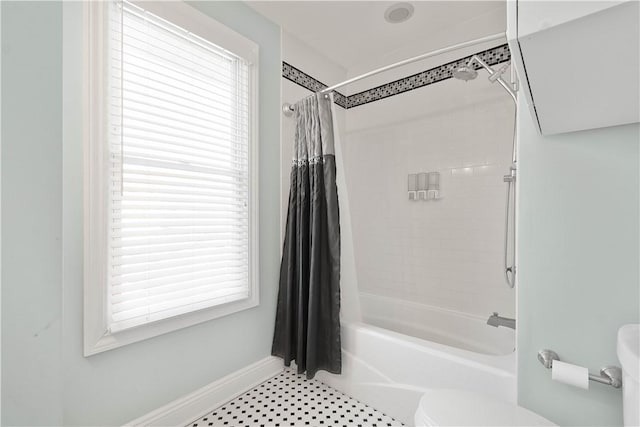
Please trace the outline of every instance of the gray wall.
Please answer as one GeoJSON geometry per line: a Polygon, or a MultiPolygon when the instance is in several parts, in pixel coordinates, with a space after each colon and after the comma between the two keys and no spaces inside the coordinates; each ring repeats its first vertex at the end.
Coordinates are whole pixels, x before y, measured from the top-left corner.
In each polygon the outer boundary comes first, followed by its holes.
{"type": "Polygon", "coordinates": [[[520,403],[561,425],[622,425],[622,392],[609,387],[592,383],[588,391],[551,381],[551,372],[543,368],[536,358],[538,349],[547,348],[555,350],[564,361],[589,367],[594,373],[606,364],[619,365],[616,355],[616,332],[625,323],[638,323],[640,319],[639,237],[639,162],[640,128],[638,124],[544,137],[537,134],[526,106],[522,101],[520,108],[519,215],[518,354],[518,390],[520,403]]]}
{"type": "Polygon", "coordinates": [[[87,358],[82,357],[82,270],[81,9],[79,3],[36,3],[2,2],[2,292],[2,423],[8,425],[116,425],[128,421],[229,373],[269,355],[275,307],[279,261],[279,151],[280,29],[240,2],[196,3],[196,7],[258,43],[260,47],[260,254],[261,303],[259,307],[87,358]]]}

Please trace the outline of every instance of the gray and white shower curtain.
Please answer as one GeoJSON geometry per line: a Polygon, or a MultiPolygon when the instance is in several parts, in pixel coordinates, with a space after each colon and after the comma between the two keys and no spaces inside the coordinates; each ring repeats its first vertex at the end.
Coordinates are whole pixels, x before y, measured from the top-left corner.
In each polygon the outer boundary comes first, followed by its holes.
{"type": "Polygon", "coordinates": [[[296,129],[287,220],[280,274],[279,289],[272,354],[283,358],[286,366],[295,361],[299,375],[306,371],[307,378],[312,378],[319,369],[335,373],[341,373],[340,306],[340,232],[334,144],[333,96],[315,94],[295,104],[296,129]]]}

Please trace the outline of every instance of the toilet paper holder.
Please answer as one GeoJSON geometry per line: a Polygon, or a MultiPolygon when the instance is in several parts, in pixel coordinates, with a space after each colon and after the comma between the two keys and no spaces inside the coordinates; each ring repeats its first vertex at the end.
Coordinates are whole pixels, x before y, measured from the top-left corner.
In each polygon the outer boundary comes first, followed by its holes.
{"type": "MultiPolygon", "coordinates": [[[[615,388],[620,388],[622,385],[622,373],[621,368],[614,366],[606,366],[600,369],[600,375],[589,373],[589,380],[611,386],[615,388]]],[[[554,360],[560,361],[558,354],[552,350],[546,349],[538,351],[538,359],[543,366],[548,369],[551,369],[554,360]]]]}

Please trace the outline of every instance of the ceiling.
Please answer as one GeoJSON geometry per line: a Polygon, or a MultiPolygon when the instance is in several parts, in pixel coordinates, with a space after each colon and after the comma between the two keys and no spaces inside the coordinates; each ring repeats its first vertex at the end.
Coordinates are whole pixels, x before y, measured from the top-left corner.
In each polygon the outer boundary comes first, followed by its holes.
{"type": "Polygon", "coordinates": [[[384,64],[393,58],[393,53],[397,51],[400,58],[462,42],[468,40],[505,31],[506,13],[504,1],[412,1],[415,11],[411,19],[403,23],[393,24],[386,22],[384,18],[385,9],[397,2],[381,1],[248,1],[249,6],[281,26],[285,30],[349,71],[366,69],[379,63],[384,64]]]}

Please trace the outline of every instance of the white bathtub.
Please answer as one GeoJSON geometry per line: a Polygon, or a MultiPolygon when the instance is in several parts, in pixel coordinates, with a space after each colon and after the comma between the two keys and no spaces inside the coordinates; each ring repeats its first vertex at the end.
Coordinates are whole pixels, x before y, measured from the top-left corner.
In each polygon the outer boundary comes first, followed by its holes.
{"type": "Polygon", "coordinates": [[[486,325],[487,319],[491,313],[487,313],[483,317],[399,299],[361,292],[359,296],[363,322],[368,324],[404,334],[471,351],[491,355],[505,355],[513,352],[515,345],[515,330],[503,327],[497,328],[486,325]]]}
{"type": "MultiPolygon", "coordinates": [[[[434,310],[423,315],[439,327],[413,324],[414,330],[420,332],[420,338],[403,334],[364,323],[342,324],[343,362],[343,375],[334,375],[321,371],[316,378],[348,395],[376,408],[408,425],[412,425],[413,416],[421,396],[427,389],[440,388],[450,388],[472,390],[511,403],[516,401],[515,353],[511,351],[501,354],[507,348],[513,349],[513,331],[509,330],[512,344],[504,343],[503,328],[493,328],[484,324],[484,320],[453,312],[434,310]],[[474,338],[473,334],[491,334],[492,330],[498,334],[494,341],[499,348],[489,348],[491,340],[483,341],[474,338]],[[435,342],[436,340],[464,345],[467,349],[480,343],[479,351],[490,349],[482,353],[435,342]],[[427,340],[429,330],[434,333],[433,340],[427,340]],[[459,327],[457,335],[452,331],[459,327]]],[[[389,328],[407,322],[400,320],[387,319],[389,328]]]]}

